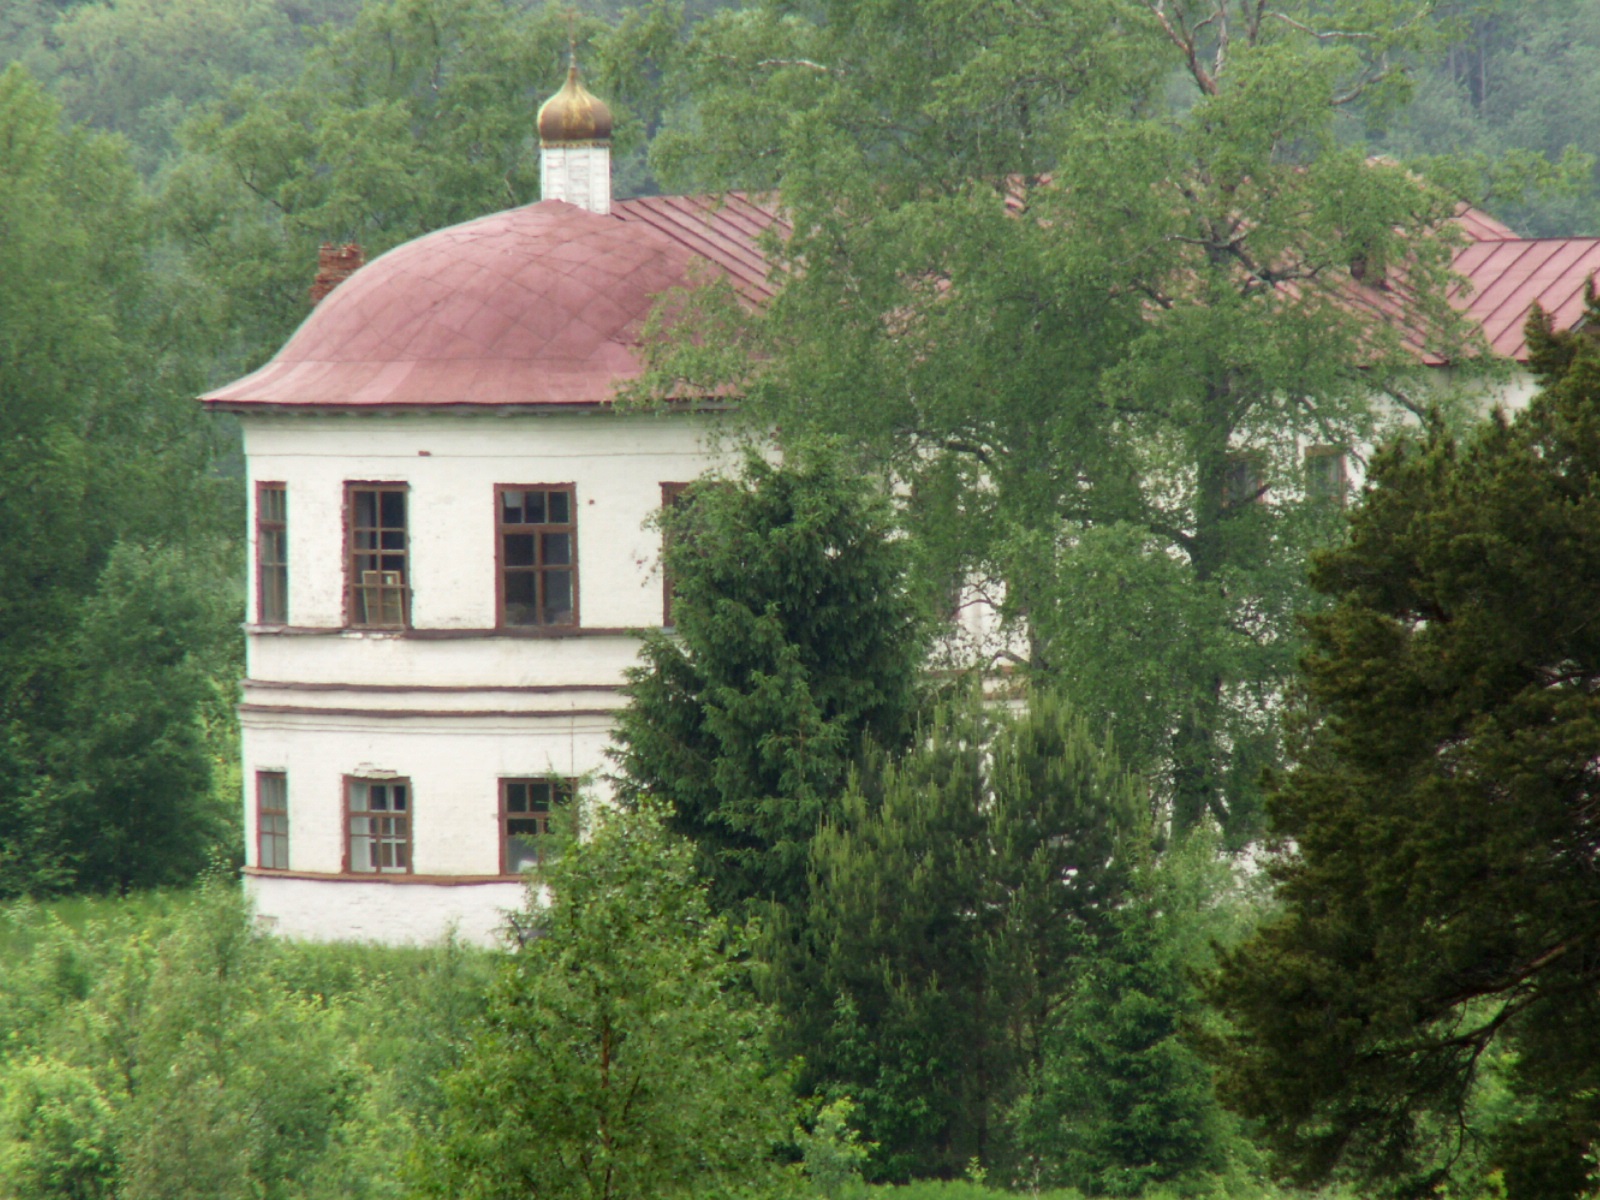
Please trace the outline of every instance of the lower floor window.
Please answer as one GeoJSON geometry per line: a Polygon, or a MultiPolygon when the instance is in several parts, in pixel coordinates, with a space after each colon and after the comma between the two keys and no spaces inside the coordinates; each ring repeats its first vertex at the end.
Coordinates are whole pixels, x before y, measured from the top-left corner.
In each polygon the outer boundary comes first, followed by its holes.
{"type": "Polygon", "coordinates": [[[405,780],[348,779],[347,784],[347,870],[356,873],[408,873],[411,869],[411,851],[409,785],[405,780]]]}
{"type": "Polygon", "coordinates": [[[503,873],[512,874],[537,866],[543,859],[552,817],[557,808],[568,804],[574,792],[573,780],[554,778],[501,779],[500,794],[503,873]]]}
{"type": "Polygon", "coordinates": [[[257,867],[271,869],[287,869],[289,865],[288,840],[287,781],[283,772],[258,772],[256,777],[257,785],[257,867]]]}

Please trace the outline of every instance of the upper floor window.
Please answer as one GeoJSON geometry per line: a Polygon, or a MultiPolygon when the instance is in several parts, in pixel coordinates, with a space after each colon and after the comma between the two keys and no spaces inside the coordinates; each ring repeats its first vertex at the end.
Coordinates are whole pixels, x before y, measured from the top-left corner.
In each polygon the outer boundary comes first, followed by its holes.
{"type": "Polygon", "coordinates": [[[1345,453],[1340,447],[1320,446],[1306,450],[1304,464],[1307,497],[1311,499],[1343,505],[1346,501],[1349,487],[1348,461],[1345,453]]]}
{"type": "Polygon", "coordinates": [[[407,489],[405,484],[360,484],[347,484],[348,555],[347,559],[349,624],[362,627],[403,628],[409,623],[407,516],[407,489]]]}
{"type": "Polygon", "coordinates": [[[1222,505],[1227,509],[1261,501],[1265,496],[1267,488],[1262,461],[1257,455],[1250,453],[1233,453],[1228,456],[1224,468],[1222,505]]]}
{"type": "Polygon", "coordinates": [[[287,869],[289,865],[289,836],[287,798],[287,779],[283,772],[262,772],[256,775],[257,807],[257,867],[271,869],[287,869]]]}
{"type": "Polygon", "coordinates": [[[411,851],[409,785],[404,779],[347,779],[346,854],[347,871],[358,873],[409,873],[411,869],[411,851]]]}
{"type": "Polygon", "coordinates": [[[257,621],[262,624],[282,624],[288,620],[288,582],[286,488],[283,483],[264,483],[257,485],[256,509],[257,621]]]}
{"type": "MultiPolygon", "coordinates": [[[[663,607],[663,625],[670,628],[675,625],[673,614],[674,590],[674,581],[666,565],[666,554],[671,544],[670,530],[664,528],[662,543],[663,607]]],[[[661,487],[663,516],[667,516],[682,503],[689,484],[681,482],[662,482],[661,487]]]]}
{"type": "Polygon", "coordinates": [[[577,624],[577,584],[575,508],[575,490],[572,484],[504,485],[497,488],[497,557],[500,623],[504,626],[568,626],[577,624]]]}
{"type": "Polygon", "coordinates": [[[510,875],[536,866],[544,859],[544,845],[551,831],[550,822],[555,811],[571,801],[575,789],[573,780],[554,778],[519,778],[500,780],[502,871],[510,875]]]}

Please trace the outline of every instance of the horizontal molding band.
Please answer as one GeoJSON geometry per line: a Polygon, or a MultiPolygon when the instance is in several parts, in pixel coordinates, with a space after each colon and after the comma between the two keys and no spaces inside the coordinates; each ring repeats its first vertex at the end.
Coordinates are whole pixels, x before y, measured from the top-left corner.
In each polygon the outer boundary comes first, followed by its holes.
{"type": "Polygon", "coordinates": [[[271,869],[247,866],[243,868],[243,875],[263,879],[286,879],[341,883],[422,884],[436,886],[467,886],[493,884],[521,885],[527,881],[520,875],[427,875],[423,874],[318,872],[271,869]]]}
{"type": "MultiPolygon", "coordinates": [[[[215,400],[201,398],[206,410],[249,416],[314,416],[337,415],[365,418],[378,417],[395,418],[428,414],[551,417],[582,414],[613,414],[626,420],[632,413],[618,411],[611,399],[562,402],[489,404],[451,401],[370,404],[304,403],[250,400],[215,400]]],[[[730,402],[687,398],[669,398],[659,405],[652,406],[647,415],[733,411],[736,406],[730,402]]]]}
{"type": "Polygon", "coordinates": [[[647,633],[661,631],[661,626],[623,627],[535,628],[463,628],[459,629],[427,628],[388,629],[345,626],[327,626],[261,625],[246,623],[244,628],[247,635],[261,637],[344,636],[366,639],[421,640],[471,640],[475,639],[550,640],[597,637],[620,637],[641,638],[647,633]]]}
{"type": "Polygon", "coordinates": [[[494,684],[438,685],[375,684],[280,681],[247,678],[243,682],[244,688],[318,693],[345,692],[364,694],[440,694],[493,693],[545,695],[579,692],[620,692],[624,685],[613,683],[548,684],[542,685],[500,685],[494,684]]]}
{"type": "Polygon", "coordinates": [[[622,708],[512,709],[495,710],[479,709],[425,709],[330,707],[261,704],[246,702],[236,707],[239,714],[261,714],[330,717],[423,718],[512,718],[545,719],[581,717],[615,717],[622,708]]]}

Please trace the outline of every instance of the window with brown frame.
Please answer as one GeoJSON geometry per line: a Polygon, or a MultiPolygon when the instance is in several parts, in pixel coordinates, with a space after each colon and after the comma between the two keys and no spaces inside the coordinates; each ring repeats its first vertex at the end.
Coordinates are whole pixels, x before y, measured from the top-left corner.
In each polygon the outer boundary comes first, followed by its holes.
{"type": "Polygon", "coordinates": [[[261,771],[256,776],[257,867],[269,869],[287,869],[289,865],[289,820],[287,806],[287,782],[285,773],[261,771]]]}
{"type": "Polygon", "coordinates": [[[537,866],[544,860],[552,816],[560,808],[569,804],[575,792],[575,780],[560,778],[503,778],[500,783],[501,862],[503,874],[514,874],[537,866]]]}
{"type": "Polygon", "coordinates": [[[499,622],[504,627],[572,626],[577,623],[576,508],[574,484],[498,485],[497,489],[497,565],[499,577],[499,622]]]}
{"type": "MultiPolygon", "coordinates": [[[[674,582],[666,564],[666,555],[671,543],[670,530],[663,524],[662,536],[663,616],[663,626],[669,628],[675,625],[673,617],[674,582]]],[[[662,482],[661,487],[663,517],[668,517],[682,502],[689,485],[683,482],[662,482]]]]}
{"type": "Polygon", "coordinates": [[[408,780],[346,778],[346,868],[349,873],[409,874],[412,866],[410,820],[411,816],[410,790],[408,780]]]}
{"type": "Polygon", "coordinates": [[[286,490],[284,483],[258,483],[256,496],[257,621],[261,624],[284,624],[288,616],[288,584],[286,490]]]}
{"type": "Polygon", "coordinates": [[[1316,446],[1306,450],[1304,461],[1306,492],[1308,499],[1343,506],[1347,501],[1349,485],[1348,463],[1345,451],[1338,446],[1316,446]]]}
{"type": "Polygon", "coordinates": [[[361,484],[347,484],[348,572],[348,613],[351,626],[374,628],[405,628],[409,622],[409,575],[407,529],[407,487],[403,484],[361,484]]]}

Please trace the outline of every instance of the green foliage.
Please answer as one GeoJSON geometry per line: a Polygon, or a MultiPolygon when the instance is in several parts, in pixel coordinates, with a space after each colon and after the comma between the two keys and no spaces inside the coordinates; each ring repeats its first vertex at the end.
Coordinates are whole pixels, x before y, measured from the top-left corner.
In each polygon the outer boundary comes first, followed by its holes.
{"type": "MultiPolygon", "coordinates": [[[[880,1186],[863,1189],[859,1194],[862,1200],[1003,1200],[1020,1194],[988,1186],[979,1181],[925,1180],[897,1186],[880,1186]]],[[[1047,1189],[1022,1193],[1040,1200],[1081,1200],[1081,1193],[1071,1190],[1047,1189]]]]}
{"type": "Polygon", "coordinates": [[[0,1195],[9,1200],[109,1200],[114,1196],[117,1165],[110,1107],[87,1071],[49,1060],[34,1059],[7,1064],[0,1076],[0,1195]]]}
{"type": "Polygon", "coordinates": [[[1013,1142],[1036,1180],[1074,1186],[1089,1195],[1136,1196],[1167,1183],[1193,1193],[1251,1157],[1249,1147],[1215,1098],[1209,1069],[1187,1035],[1210,1022],[1195,974],[1212,966],[1215,946],[1236,942],[1253,909],[1231,862],[1209,837],[1195,837],[1139,865],[1128,898],[1110,917],[1113,931],[1051,1012],[1041,1061],[1025,1094],[1009,1117],[1013,1142]]]}
{"type": "Polygon", "coordinates": [[[217,795],[207,726],[226,729],[232,722],[233,678],[241,667],[236,645],[236,596],[217,586],[217,575],[230,567],[213,556],[203,562],[172,549],[143,550],[126,543],[117,546],[81,611],[81,623],[68,651],[66,727],[54,740],[61,776],[74,780],[56,799],[57,817],[79,886],[129,888],[177,884],[198,876],[216,847],[237,842],[236,796],[217,795]]]}
{"type": "Polygon", "coordinates": [[[532,941],[504,960],[466,1061],[447,1083],[448,1101],[437,1136],[418,1146],[417,1184],[424,1195],[476,1200],[533,1195],[621,1200],[749,1196],[777,1187],[783,1176],[772,1155],[789,1130],[789,1079],[767,1057],[768,1012],[750,998],[744,941],[722,918],[714,917],[693,870],[693,846],[667,832],[660,810],[648,805],[600,819],[588,840],[567,845],[530,894],[532,941]]]}
{"type": "MultiPolygon", "coordinates": [[[[246,76],[201,110],[183,129],[184,155],[161,183],[169,230],[186,254],[193,285],[205,289],[224,331],[233,337],[229,361],[240,367],[257,365],[303,318],[319,242],[358,242],[370,257],[423,233],[538,199],[537,110],[565,78],[568,43],[567,12],[552,5],[509,5],[496,0],[371,0],[346,25],[327,29],[286,80],[246,76]]],[[[574,28],[587,83],[605,95],[616,115],[615,150],[624,172],[642,173],[628,162],[659,107],[659,60],[676,38],[676,9],[661,4],[629,13],[615,28],[590,15],[577,18],[574,28]]]]}
{"type": "Polygon", "coordinates": [[[767,898],[789,906],[804,900],[807,850],[815,830],[831,811],[867,736],[886,746],[901,744],[910,730],[923,644],[905,583],[906,547],[892,536],[888,505],[871,485],[833,457],[812,452],[778,468],[750,454],[741,480],[702,482],[666,522],[676,636],[648,636],[625,691],[632,703],[620,713],[615,732],[622,795],[629,801],[652,795],[673,805],[672,827],[694,839],[716,906],[724,909],[767,898]]]}
{"type": "Polygon", "coordinates": [[[1305,1178],[1321,1178],[1338,1166],[1408,1194],[1425,1194],[1451,1175],[1498,1166],[1511,1198],[1587,1195],[1590,1147],[1600,1133],[1592,931],[1593,764],[1600,753],[1600,717],[1592,684],[1600,657],[1590,610],[1600,571],[1593,537],[1600,470],[1600,353],[1589,334],[1555,335],[1534,323],[1534,364],[1546,388],[1514,423],[1497,417],[1462,445],[1439,434],[1424,445],[1402,444],[1375,464],[1373,490],[1353,523],[1350,545],[1320,560],[1314,581],[1336,604],[1310,623],[1304,744],[1297,767],[1277,783],[1272,812],[1284,846],[1274,869],[1286,913],[1226,960],[1212,997],[1239,1026],[1222,1053],[1230,1102],[1261,1120],[1274,1145],[1305,1178]],[[1493,1090],[1484,1085],[1487,1062],[1501,1065],[1493,1090]]]}
{"type": "Polygon", "coordinates": [[[435,1125],[442,1098],[437,1077],[457,1065],[464,1033],[481,1010],[489,956],[452,945],[425,951],[349,946],[300,946],[264,938],[252,929],[251,915],[232,884],[212,884],[186,894],[146,893],[137,902],[72,900],[55,906],[16,905],[0,914],[0,1196],[135,1200],[182,1197],[327,1200],[401,1195],[399,1167],[409,1147],[435,1125]]]}
{"type": "Polygon", "coordinates": [[[964,580],[999,603],[1008,629],[982,653],[1015,658],[1113,731],[1125,759],[1158,780],[1180,831],[1215,818],[1238,840],[1258,827],[1260,770],[1279,756],[1276,714],[1300,644],[1292,615],[1310,602],[1300,575],[1307,553],[1339,527],[1333,506],[1305,497],[1299,457],[1308,444],[1359,447],[1417,396],[1417,359],[1396,330],[1346,298],[1353,260],[1376,272],[1406,263],[1411,315],[1424,338],[1451,352],[1461,332],[1443,299],[1448,244],[1436,235],[1456,199],[1401,168],[1376,166],[1334,137],[1334,116],[1347,94],[1389,88],[1431,29],[1401,4],[1297,4],[1263,21],[1256,6],[1219,0],[1167,20],[1157,3],[1053,5],[1047,17],[1005,6],[830,4],[811,11],[776,3],[707,21],[688,52],[697,119],[656,139],[657,161],[681,179],[780,185],[796,230],[782,257],[803,264],[770,307],[741,323],[688,323],[661,359],[663,385],[688,376],[709,385],[728,356],[727,331],[741,331],[745,357],[723,383],[740,388],[751,421],[799,440],[821,430],[846,439],[907,486],[909,526],[933,583],[964,580]],[[1225,22],[1230,36],[1218,45],[1199,30],[1225,22]]]}
{"type": "Polygon", "coordinates": [[[198,381],[193,360],[172,342],[182,312],[149,266],[152,214],[117,140],[60,127],[60,111],[19,67],[0,73],[0,229],[0,520],[0,831],[0,896],[78,886],[106,887],[192,876],[218,837],[218,821],[208,812],[210,761],[231,746],[231,724],[204,673],[231,679],[237,669],[230,647],[238,598],[224,533],[237,513],[208,471],[215,447],[190,397],[198,381]],[[150,824],[133,839],[159,854],[162,838],[184,843],[170,861],[106,862],[123,832],[121,824],[101,825],[114,809],[150,824]],[[148,621],[169,598],[173,612],[148,630],[124,628],[121,621],[148,621]],[[129,687],[124,710],[103,689],[129,687]]]}
{"type": "Polygon", "coordinates": [[[119,0],[105,4],[82,4],[63,13],[52,25],[48,52],[30,56],[33,69],[56,83],[55,90],[72,120],[126,136],[147,174],[177,151],[176,132],[182,122],[241,78],[256,76],[271,78],[290,75],[306,48],[291,16],[291,6],[277,0],[196,0],[177,5],[156,0],[119,0]]]}
{"type": "Polygon", "coordinates": [[[1109,916],[1123,901],[1133,867],[1146,852],[1152,824],[1138,792],[1076,714],[1046,693],[1037,693],[1014,720],[992,717],[975,695],[939,708],[899,763],[874,754],[812,844],[809,900],[803,915],[778,926],[768,945],[791,1046],[806,1056],[807,1084],[825,1094],[844,1092],[859,1103],[861,1128],[875,1145],[873,1174],[891,1179],[960,1172],[971,1159],[1007,1166],[995,1129],[1038,1063],[1049,1014],[1110,930],[1109,916]]]}
{"type": "Polygon", "coordinates": [[[1513,165],[1517,171],[1489,170],[1478,186],[1483,204],[1526,236],[1564,236],[1592,233],[1600,226],[1600,187],[1596,186],[1600,142],[1583,116],[1600,100],[1600,73],[1593,68],[1600,43],[1600,16],[1591,5],[1564,0],[1525,0],[1516,4],[1490,4],[1466,9],[1451,26],[1449,44],[1419,63],[1417,88],[1410,104],[1398,111],[1362,114],[1360,133],[1378,150],[1403,157],[1449,154],[1492,168],[1513,165]]]}
{"type": "Polygon", "coordinates": [[[111,1014],[137,1014],[137,1025],[110,1023],[101,1033],[101,1043],[127,1083],[120,1194],[126,1200],[293,1195],[325,1150],[356,1085],[356,1068],[324,1006],[287,996],[273,987],[265,960],[270,949],[250,927],[250,912],[221,885],[147,958],[136,946],[109,992],[111,1014]]]}
{"type": "Polygon", "coordinates": [[[828,1200],[836,1200],[858,1189],[862,1179],[862,1169],[876,1147],[874,1143],[862,1143],[858,1132],[848,1124],[857,1107],[847,1098],[842,1097],[820,1107],[809,1131],[803,1128],[796,1131],[796,1140],[806,1178],[815,1190],[828,1200]]]}

